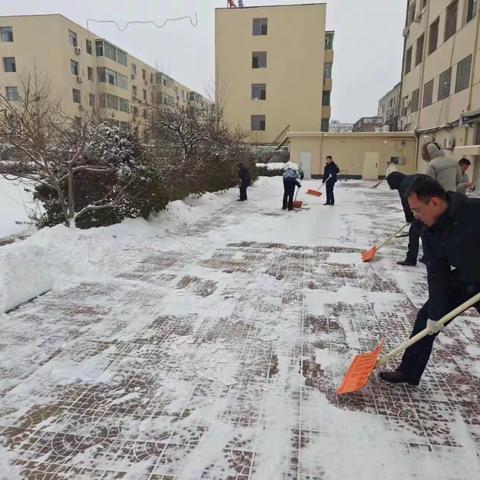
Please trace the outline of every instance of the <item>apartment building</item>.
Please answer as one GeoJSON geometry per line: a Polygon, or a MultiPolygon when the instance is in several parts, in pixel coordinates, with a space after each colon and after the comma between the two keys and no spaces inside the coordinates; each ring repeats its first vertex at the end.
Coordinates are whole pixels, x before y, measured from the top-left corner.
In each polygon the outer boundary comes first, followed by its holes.
{"type": "MultiPolygon", "coordinates": [[[[426,135],[433,138],[445,148],[455,150],[459,155],[470,153],[475,161],[473,176],[477,179],[480,175],[480,164],[477,152],[467,146],[480,144],[480,64],[478,58],[478,53],[480,42],[479,32],[480,16],[478,12],[478,0],[409,0],[407,5],[406,22],[404,31],[405,43],[402,76],[400,126],[401,130],[416,130],[422,136],[426,135]]],[[[419,170],[425,168],[424,164],[419,160],[419,170]]]]}
{"type": "Polygon", "coordinates": [[[371,117],[363,117],[358,120],[353,126],[352,132],[375,132],[377,128],[381,127],[383,124],[383,116],[373,116],[371,117]]]}
{"type": "Polygon", "coordinates": [[[304,4],[298,5],[248,7],[234,9],[222,8],[216,9],[215,28],[216,70],[216,104],[223,109],[227,121],[247,134],[247,141],[257,144],[270,144],[282,141],[288,131],[328,131],[331,114],[330,99],[332,84],[333,46],[334,32],[325,30],[326,18],[326,4],[304,4]]]}
{"type": "Polygon", "coordinates": [[[396,86],[380,99],[378,106],[378,115],[383,117],[383,126],[388,127],[388,131],[397,131],[398,129],[399,114],[400,110],[401,86],[400,81],[396,86]]]}
{"type": "Polygon", "coordinates": [[[330,123],[329,128],[329,132],[332,133],[345,133],[352,132],[353,130],[353,123],[343,122],[341,122],[337,120],[331,120],[330,123]]]}
{"type": "Polygon", "coordinates": [[[131,125],[138,126],[147,115],[146,104],[159,96],[162,104],[166,106],[183,105],[193,102],[198,105],[208,105],[210,101],[163,73],[157,70],[105,39],[99,37],[59,14],[48,15],[6,16],[0,17],[0,89],[9,100],[14,101],[22,94],[22,85],[26,76],[36,71],[41,78],[48,78],[52,91],[61,98],[62,107],[66,115],[73,119],[94,112],[103,120],[109,120],[123,126],[131,125]]]}

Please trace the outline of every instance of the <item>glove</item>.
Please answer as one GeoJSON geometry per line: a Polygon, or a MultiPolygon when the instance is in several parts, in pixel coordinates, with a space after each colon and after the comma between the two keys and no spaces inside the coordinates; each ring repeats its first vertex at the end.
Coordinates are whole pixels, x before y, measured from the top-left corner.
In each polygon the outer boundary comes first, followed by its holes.
{"type": "Polygon", "coordinates": [[[437,321],[432,320],[428,319],[427,322],[427,327],[430,331],[430,333],[428,334],[432,335],[438,333],[443,327],[443,325],[439,325],[437,321]]]}

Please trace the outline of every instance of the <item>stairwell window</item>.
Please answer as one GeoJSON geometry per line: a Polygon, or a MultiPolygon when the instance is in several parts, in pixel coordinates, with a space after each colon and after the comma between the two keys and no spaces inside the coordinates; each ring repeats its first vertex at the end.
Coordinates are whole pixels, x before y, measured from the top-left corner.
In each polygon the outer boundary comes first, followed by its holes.
{"type": "Polygon", "coordinates": [[[4,70],[5,72],[12,73],[16,72],[16,66],[15,57],[5,57],[3,58],[4,70]]]}
{"type": "Polygon", "coordinates": [[[75,61],[71,60],[70,62],[70,66],[71,74],[78,76],[79,74],[79,63],[75,61]]]}
{"type": "Polygon", "coordinates": [[[73,102],[77,104],[81,104],[81,94],[80,90],[76,89],[72,89],[72,96],[73,102]]]}
{"type": "Polygon", "coordinates": [[[458,0],[453,0],[455,1],[451,2],[447,8],[446,17],[445,28],[444,41],[446,41],[456,33],[457,26],[458,10],[458,0]]]}
{"type": "Polygon", "coordinates": [[[89,81],[93,81],[94,79],[94,72],[92,67],[87,67],[87,77],[89,81]]]}
{"type": "Polygon", "coordinates": [[[68,33],[69,45],[73,47],[77,47],[78,45],[77,38],[77,34],[74,32],[70,30],[68,30],[68,33]]]}
{"type": "Polygon", "coordinates": [[[405,60],[405,74],[407,74],[411,71],[412,57],[412,47],[411,47],[407,50],[405,60]]]}
{"type": "Polygon", "coordinates": [[[259,68],[266,68],[267,66],[267,52],[253,52],[252,55],[252,68],[256,69],[259,68]]]}
{"type": "Polygon", "coordinates": [[[7,87],[9,86],[5,87],[6,91],[6,97],[7,101],[17,101],[18,99],[18,87],[7,87]]]}
{"type": "Polygon", "coordinates": [[[252,115],[251,118],[251,130],[254,131],[265,131],[266,129],[266,119],[265,115],[252,115]]]}
{"type": "Polygon", "coordinates": [[[428,82],[424,85],[423,102],[423,107],[427,107],[431,105],[433,101],[433,95],[434,81],[432,78],[432,80],[428,82]]]}
{"type": "Polygon", "coordinates": [[[419,89],[416,89],[416,90],[412,92],[411,103],[411,113],[417,112],[419,108],[419,89]]]}
{"type": "Polygon", "coordinates": [[[0,41],[3,42],[13,42],[14,40],[13,35],[13,31],[12,27],[8,26],[4,27],[0,27],[0,41]]]}
{"type": "Polygon", "coordinates": [[[429,36],[429,42],[428,53],[429,55],[434,52],[437,48],[438,44],[439,22],[439,17],[430,25],[429,36]]]}
{"type": "Polygon", "coordinates": [[[88,39],[86,39],[86,52],[91,55],[92,55],[92,41],[88,39]]]}
{"type": "Polygon", "coordinates": [[[424,41],[425,37],[423,33],[417,40],[416,49],[416,55],[415,66],[417,66],[422,62],[424,47],[424,41]]]}
{"type": "Polygon", "coordinates": [[[451,84],[451,80],[452,68],[450,67],[449,69],[440,74],[439,80],[438,99],[439,101],[444,99],[450,96],[451,84]]]}
{"type": "Polygon", "coordinates": [[[455,93],[457,93],[468,88],[470,83],[471,66],[472,60],[472,55],[470,55],[459,62],[457,66],[456,84],[455,89],[455,93]]]}
{"type": "Polygon", "coordinates": [[[93,94],[89,94],[89,105],[94,108],[95,106],[95,95],[93,94]]]}
{"type": "Polygon", "coordinates": [[[266,100],[266,84],[252,84],[251,89],[251,99],[254,100],[266,100]]]}
{"type": "Polygon", "coordinates": [[[268,34],[268,19],[266,18],[259,18],[257,19],[253,19],[252,30],[252,34],[255,36],[263,36],[268,34]]]}
{"type": "Polygon", "coordinates": [[[467,23],[476,17],[478,5],[478,0],[465,0],[467,1],[466,8],[466,21],[467,23]]]}

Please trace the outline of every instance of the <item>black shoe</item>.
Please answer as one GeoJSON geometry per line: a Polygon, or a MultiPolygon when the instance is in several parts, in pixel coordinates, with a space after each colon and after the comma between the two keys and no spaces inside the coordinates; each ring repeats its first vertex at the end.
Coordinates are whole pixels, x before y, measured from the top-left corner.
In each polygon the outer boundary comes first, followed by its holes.
{"type": "Polygon", "coordinates": [[[288,208],[284,206],[283,205],[282,210],[286,210],[288,208]]]}
{"type": "Polygon", "coordinates": [[[398,261],[397,264],[403,266],[416,266],[416,261],[408,260],[410,259],[406,259],[402,261],[398,261]]]}
{"type": "Polygon", "coordinates": [[[293,207],[288,207],[288,211],[293,211],[293,207]]]}
{"type": "Polygon", "coordinates": [[[408,384],[417,386],[419,384],[419,380],[415,380],[412,376],[405,373],[399,370],[392,371],[384,371],[380,372],[379,376],[383,381],[394,384],[402,383],[406,383],[408,384]]]}
{"type": "Polygon", "coordinates": [[[324,205],[330,205],[330,203],[328,202],[326,203],[322,204],[324,205]]]}

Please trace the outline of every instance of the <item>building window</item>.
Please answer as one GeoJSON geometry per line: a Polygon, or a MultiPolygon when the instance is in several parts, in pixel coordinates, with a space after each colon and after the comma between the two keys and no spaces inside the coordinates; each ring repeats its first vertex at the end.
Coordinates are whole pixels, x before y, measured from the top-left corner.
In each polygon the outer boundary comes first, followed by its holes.
{"type": "Polygon", "coordinates": [[[333,65],[331,62],[328,62],[324,63],[324,79],[331,79],[332,77],[332,69],[333,65]]]}
{"type": "Polygon", "coordinates": [[[431,80],[424,85],[423,100],[423,107],[427,107],[431,105],[433,101],[433,97],[434,79],[431,80]]]}
{"type": "Polygon", "coordinates": [[[331,92],[329,91],[323,91],[322,96],[322,106],[330,106],[330,102],[331,92]]]}
{"type": "Polygon", "coordinates": [[[154,84],[152,83],[154,83],[154,77],[153,73],[150,73],[150,83],[154,84]]]}
{"type": "Polygon", "coordinates": [[[87,72],[88,80],[93,81],[94,79],[94,71],[92,67],[87,67],[87,72]]]}
{"type": "Polygon", "coordinates": [[[128,89],[128,77],[119,73],[117,75],[117,80],[119,88],[128,89]]]}
{"type": "Polygon", "coordinates": [[[325,50],[332,50],[333,48],[334,32],[326,32],[325,37],[325,50]]]}
{"type": "Polygon", "coordinates": [[[438,44],[439,24],[439,18],[438,18],[430,25],[429,36],[429,42],[428,53],[429,55],[434,52],[437,48],[438,44]]]}
{"type": "Polygon", "coordinates": [[[412,47],[411,47],[407,50],[405,60],[405,74],[407,74],[411,71],[412,55],[412,47]]]}
{"type": "Polygon", "coordinates": [[[129,113],[129,101],[125,99],[121,98],[119,98],[119,105],[120,111],[124,112],[129,113]]]}
{"type": "Polygon", "coordinates": [[[251,99],[254,100],[266,100],[266,84],[252,84],[251,89],[251,99]]]}
{"type": "Polygon", "coordinates": [[[68,31],[69,45],[73,47],[77,47],[78,45],[77,38],[77,34],[74,32],[70,30],[68,31]]]}
{"type": "Polygon", "coordinates": [[[15,57],[5,57],[3,58],[4,70],[6,72],[16,72],[16,66],[15,57]]]}
{"type": "Polygon", "coordinates": [[[13,31],[12,27],[6,26],[8,27],[0,27],[0,41],[3,42],[13,42],[14,40],[13,35],[13,31]]]}
{"type": "Polygon", "coordinates": [[[446,14],[445,27],[444,41],[446,41],[456,33],[457,24],[458,8],[458,0],[453,0],[447,8],[446,14]]]}
{"type": "Polygon", "coordinates": [[[135,99],[137,96],[137,91],[138,93],[137,86],[133,85],[132,88],[132,95],[135,99]]]}
{"type": "Polygon", "coordinates": [[[132,113],[135,118],[138,114],[138,107],[134,106],[132,108],[132,113]]]}
{"type": "Polygon", "coordinates": [[[147,101],[147,90],[143,89],[143,97],[144,101],[147,101]]]}
{"type": "Polygon", "coordinates": [[[439,80],[438,97],[438,101],[442,100],[446,98],[450,95],[451,85],[451,78],[452,68],[450,67],[449,69],[440,74],[439,80]]]}
{"type": "Polygon", "coordinates": [[[116,61],[116,48],[112,45],[106,42],[104,42],[104,55],[108,58],[112,59],[112,60],[116,61]]]}
{"type": "Polygon", "coordinates": [[[466,0],[466,23],[467,23],[472,20],[476,16],[478,5],[478,0],[466,0]]]}
{"type": "Polygon", "coordinates": [[[70,62],[71,74],[78,76],[79,74],[79,63],[75,61],[71,60],[70,62]]]}
{"type": "Polygon", "coordinates": [[[89,94],[89,104],[92,108],[95,107],[95,95],[93,94],[89,94]]]}
{"type": "Polygon", "coordinates": [[[109,94],[107,94],[107,99],[106,97],[107,103],[107,107],[114,110],[118,110],[119,108],[119,99],[117,96],[109,94]]]}
{"type": "Polygon", "coordinates": [[[252,55],[252,68],[256,69],[259,68],[266,68],[267,66],[267,52],[253,52],[252,55]]]}
{"type": "Polygon", "coordinates": [[[252,32],[254,36],[256,36],[267,35],[268,31],[268,19],[266,18],[260,18],[256,19],[253,19],[253,25],[252,32]]]}
{"type": "Polygon", "coordinates": [[[97,40],[96,43],[96,56],[103,56],[104,52],[103,43],[101,40],[97,40]]]}
{"type": "Polygon", "coordinates": [[[409,8],[408,21],[408,23],[409,25],[414,22],[416,10],[416,2],[412,2],[409,8]]]}
{"type": "Polygon", "coordinates": [[[412,92],[411,105],[411,112],[413,113],[418,111],[419,107],[419,89],[416,89],[416,90],[412,92]]]}
{"type": "Polygon", "coordinates": [[[415,66],[417,66],[422,62],[424,47],[424,41],[425,37],[423,33],[417,40],[416,49],[416,55],[415,66]]]}
{"type": "Polygon", "coordinates": [[[330,122],[328,118],[323,118],[321,121],[321,131],[324,132],[328,132],[329,130],[329,124],[330,122]]]}
{"type": "Polygon", "coordinates": [[[116,49],[117,53],[117,62],[122,65],[127,66],[128,60],[128,58],[127,53],[119,49],[116,49]]]}
{"type": "Polygon", "coordinates": [[[147,80],[147,76],[146,71],[145,69],[142,69],[142,78],[145,80],[147,80]]]}
{"type": "Polygon", "coordinates": [[[136,65],[132,63],[131,66],[131,77],[132,79],[136,79],[137,71],[137,67],[136,65]]]}
{"type": "Polygon", "coordinates": [[[18,99],[18,88],[16,87],[8,87],[7,85],[6,90],[6,97],[7,101],[17,101],[18,99]]]}
{"type": "Polygon", "coordinates": [[[80,90],[76,89],[72,89],[73,102],[79,104],[81,104],[81,94],[80,90]]]}
{"type": "Polygon", "coordinates": [[[265,115],[252,115],[251,118],[251,130],[254,131],[265,131],[266,129],[266,120],[265,115]]]}
{"type": "Polygon", "coordinates": [[[92,44],[91,40],[86,39],[86,52],[91,55],[92,53],[92,44]]]}
{"type": "Polygon", "coordinates": [[[458,63],[457,68],[456,82],[455,93],[459,92],[469,87],[470,81],[471,68],[472,58],[472,54],[458,63]]]}

